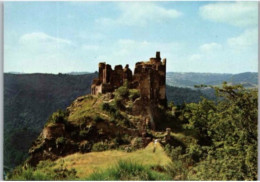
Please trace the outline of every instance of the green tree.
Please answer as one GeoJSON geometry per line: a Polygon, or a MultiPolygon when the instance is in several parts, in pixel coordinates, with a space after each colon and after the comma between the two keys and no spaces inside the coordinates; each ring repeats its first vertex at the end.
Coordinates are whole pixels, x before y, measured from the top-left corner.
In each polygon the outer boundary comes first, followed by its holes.
{"type": "MultiPolygon", "coordinates": [[[[258,112],[257,105],[257,90],[243,88],[241,85],[231,86],[226,83],[223,83],[222,87],[210,87],[215,89],[218,98],[216,103],[205,99],[198,103],[187,104],[185,110],[185,117],[188,121],[185,127],[193,130],[194,134],[197,138],[202,150],[200,155],[199,162],[194,165],[188,176],[188,179],[195,180],[257,180],[257,116],[258,112]]],[[[190,146],[186,149],[189,150],[190,146]]]]}

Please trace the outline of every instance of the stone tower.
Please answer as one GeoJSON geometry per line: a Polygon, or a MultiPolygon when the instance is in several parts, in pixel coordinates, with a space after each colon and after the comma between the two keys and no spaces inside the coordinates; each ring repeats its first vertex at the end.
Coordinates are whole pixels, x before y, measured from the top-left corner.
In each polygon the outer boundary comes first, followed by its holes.
{"type": "Polygon", "coordinates": [[[156,56],[149,59],[149,61],[143,62],[137,62],[134,71],[134,75],[127,64],[123,70],[122,65],[115,65],[114,71],[109,64],[103,63],[99,63],[99,74],[98,78],[94,79],[91,88],[91,94],[96,95],[99,93],[103,93],[112,92],[119,87],[123,85],[124,81],[128,81],[130,88],[134,88],[140,90],[141,99],[145,100],[152,101],[164,104],[166,103],[166,59],[161,60],[160,52],[156,52],[156,56]]]}

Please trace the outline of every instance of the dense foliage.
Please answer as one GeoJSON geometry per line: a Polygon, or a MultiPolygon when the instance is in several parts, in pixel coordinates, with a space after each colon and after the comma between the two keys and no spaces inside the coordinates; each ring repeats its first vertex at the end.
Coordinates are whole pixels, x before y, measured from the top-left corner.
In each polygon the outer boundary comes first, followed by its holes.
{"type": "Polygon", "coordinates": [[[257,103],[257,90],[244,89],[241,85],[234,86],[230,86],[224,83],[221,88],[213,87],[215,90],[219,100],[216,102],[205,99],[198,103],[193,103],[185,105],[184,113],[185,119],[183,119],[185,128],[193,131],[193,135],[197,138],[197,142],[189,145],[184,152],[181,153],[180,150],[168,147],[167,150],[169,154],[178,166],[170,167],[173,172],[173,176],[175,176],[179,169],[181,171],[182,179],[191,180],[257,180],[257,116],[258,112],[257,103]]]}

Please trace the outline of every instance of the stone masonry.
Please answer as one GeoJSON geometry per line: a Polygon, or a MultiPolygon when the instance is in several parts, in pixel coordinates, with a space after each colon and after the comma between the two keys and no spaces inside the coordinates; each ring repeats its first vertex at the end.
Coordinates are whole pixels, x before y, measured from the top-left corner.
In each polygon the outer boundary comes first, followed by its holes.
{"type": "Polygon", "coordinates": [[[99,63],[99,77],[94,79],[91,88],[91,94],[94,95],[101,93],[113,92],[114,90],[123,85],[123,83],[127,80],[129,84],[130,88],[138,89],[140,92],[141,99],[149,101],[153,101],[157,103],[166,103],[166,61],[165,57],[161,62],[160,52],[156,52],[156,57],[152,58],[146,62],[137,62],[134,71],[134,75],[127,64],[124,69],[121,65],[116,65],[113,71],[110,65],[103,62],[99,63]]]}

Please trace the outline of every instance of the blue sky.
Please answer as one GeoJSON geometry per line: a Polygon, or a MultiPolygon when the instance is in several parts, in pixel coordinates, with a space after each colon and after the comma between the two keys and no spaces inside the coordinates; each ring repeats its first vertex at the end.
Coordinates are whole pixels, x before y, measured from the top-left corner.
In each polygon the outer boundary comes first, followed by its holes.
{"type": "Polygon", "coordinates": [[[258,57],[257,48],[258,33],[257,2],[200,2],[193,2],[4,2],[4,9],[4,59],[4,71],[9,72],[13,71],[17,72],[32,73],[38,72],[45,73],[63,73],[75,71],[79,72],[84,71],[93,72],[97,70],[99,62],[105,62],[113,66],[119,64],[129,64],[132,70],[136,61],[145,61],[154,56],[156,51],[160,51],[163,58],[167,58],[167,71],[182,72],[201,72],[224,73],[257,72],[258,57]]]}

